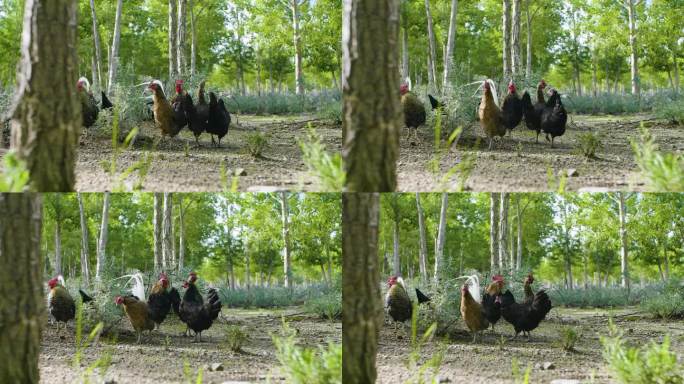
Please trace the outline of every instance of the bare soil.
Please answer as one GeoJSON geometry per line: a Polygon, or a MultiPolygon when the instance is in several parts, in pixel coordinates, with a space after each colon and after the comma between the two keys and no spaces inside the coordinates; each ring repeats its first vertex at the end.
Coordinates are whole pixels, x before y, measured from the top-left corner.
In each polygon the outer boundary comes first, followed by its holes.
{"type": "Polygon", "coordinates": [[[574,175],[567,177],[566,190],[575,191],[625,190],[642,191],[648,188],[635,163],[630,140],[639,138],[639,127],[642,122],[649,129],[660,148],[665,151],[684,151],[684,128],[643,114],[635,115],[605,116],[571,115],[564,136],[555,139],[555,149],[540,134],[539,143],[535,142],[536,133],[527,129],[523,123],[502,139],[497,141],[491,151],[487,149],[487,141],[478,121],[465,128],[458,143],[442,155],[438,172],[433,172],[431,164],[435,156],[433,131],[430,124],[419,129],[419,142],[414,146],[405,139],[406,131],[402,134],[399,166],[399,190],[404,191],[416,191],[457,190],[459,184],[456,177],[444,177],[450,169],[459,164],[465,155],[475,155],[475,165],[465,183],[463,190],[520,192],[557,190],[561,175],[567,175],[570,169],[574,175]],[[598,150],[595,159],[588,159],[579,152],[578,136],[591,131],[601,137],[603,148],[598,150]],[[548,174],[549,170],[554,174],[550,182],[548,174]]]}
{"type": "Polygon", "coordinates": [[[152,332],[151,336],[144,336],[141,344],[136,344],[136,337],[127,318],[123,318],[117,327],[121,330],[115,340],[102,338],[98,344],[85,350],[81,369],[75,369],[72,364],[75,353],[75,334],[73,322],[69,324],[68,331],[61,330],[58,334],[55,325],[48,325],[43,333],[40,358],[41,383],[59,384],[77,382],[84,370],[105,353],[111,353],[111,365],[102,380],[98,380],[98,375],[91,376],[92,382],[127,383],[194,383],[199,369],[202,368],[203,383],[246,382],[283,382],[284,378],[276,356],[271,334],[281,334],[283,317],[292,329],[296,330],[298,344],[309,346],[326,345],[330,342],[341,343],[342,333],[341,323],[326,321],[303,314],[303,309],[294,307],[284,310],[262,310],[224,309],[212,327],[203,333],[201,343],[194,343],[192,338],[182,336],[186,326],[171,313],[159,329],[152,332]],[[249,337],[245,342],[241,352],[232,352],[225,344],[225,330],[232,325],[240,326],[249,337]],[[223,364],[223,371],[210,371],[211,364],[223,364]],[[186,362],[191,373],[186,377],[183,370],[186,362]]]}
{"type": "MultiPolygon", "coordinates": [[[[608,334],[608,318],[612,317],[617,327],[625,333],[625,339],[632,345],[642,345],[651,341],[662,342],[665,335],[670,335],[671,349],[677,353],[680,359],[684,358],[684,323],[680,321],[670,321],[654,320],[638,312],[638,308],[627,308],[618,310],[553,308],[545,320],[533,333],[530,341],[521,336],[514,341],[509,340],[514,334],[513,327],[502,319],[496,325],[496,333],[485,332],[485,336],[472,343],[472,338],[459,318],[460,331],[453,334],[446,341],[446,352],[439,374],[441,382],[460,383],[517,383],[512,374],[513,360],[516,359],[522,373],[527,367],[531,368],[530,383],[548,383],[557,379],[578,380],[583,383],[613,383],[610,372],[603,359],[599,336],[608,334]],[[573,352],[567,352],[558,346],[559,330],[563,326],[572,326],[582,334],[573,352]]],[[[390,325],[385,327],[381,332],[377,363],[379,383],[401,383],[411,376],[405,365],[411,349],[407,328],[396,328],[390,325]]],[[[421,354],[422,362],[431,357],[443,341],[436,339],[427,344],[421,354]]]]}

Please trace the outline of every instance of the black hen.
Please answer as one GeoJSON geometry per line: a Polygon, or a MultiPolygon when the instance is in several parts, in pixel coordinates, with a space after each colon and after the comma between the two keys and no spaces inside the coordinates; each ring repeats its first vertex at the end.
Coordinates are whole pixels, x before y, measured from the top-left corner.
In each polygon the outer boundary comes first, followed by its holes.
{"type": "Polygon", "coordinates": [[[195,137],[197,146],[199,146],[199,137],[203,132],[207,131],[208,125],[208,118],[209,110],[206,103],[203,105],[198,103],[196,107],[190,94],[185,94],[182,100],[183,108],[188,119],[188,127],[195,137]]]}
{"type": "Polygon", "coordinates": [[[512,80],[510,81],[508,87],[508,93],[503,102],[501,107],[502,115],[502,122],[505,128],[510,132],[521,122],[523,115],[523,108],[522,101],[517,97],[516,88],[512,80]]]}
{"type": "Polygon", "coordinates": [[[537,106],[532,104],[530,95],[526,90],[522,97],[521,102],[525,119],[525,123],[528,129],[532,130],[536,132],[536,141],[538,144],[538,138],[541,131],[541,113],[545,104],[541,104],[541,108],[537,108],[537,106]]]}
{"type": "Polygon", "coordinates": [[[549,141],[548,135],[550,135],[551,148],[553,148],[555,138],[563,135],[566,129],[567,117],[566,111],[562,103],[560,94],[555,89],[551,91],[551,96],[547,102],[541,116],[541,128],[546,134],[547,141],[549,141]]]}
{"type": "Polygon", "coordinates": [[[516,303],[514,297],[508,289],[502,296],[501,303],[501,314],[506,321],[513,325],[515,332],[515,337],[521,332],[526,333],[529,339],[529,332],[537,328],[540,323],[552,308],[551,302],[545,291],[541,290],[535,294],[534,299],[529,303],[516,303]]]}
{"type": "Polygon", "coordinates": [[[216,290],[212,288],[208,291],[206,304],[195,284],[197,277],[195,273],[191,272],[189,278],[184,284],[187,289],[180,304],[179,313],[181,320],[187,324],[189,328],[195,332],[195,340],[201,342],[201,332],[211,327],[221,310],[221,303],[216,290]]]}
{"type": "Polygon", "coordinates": [[[180,296],[176,288],[171,287],[169,290],[169,283],[167,275],[165,273],[161,273],[158,280],[152,288],[147,301],[149,313],[149,317],[153,320],[157,328],[165,319],[172,307],[176,306],[174,310],[178,314],[178,303],[180,300],[180,296]],[[174,300],[176,303],[174,306],[174,300]]]}
{"type": "Polygon", "coordinates": [[[212,135],[212,143],[215,144],[213,135],[217,135],[218,141],[217,146],[220,148],[221,140],[227,133],[231,121],[231,117],[225,106],[224,101],[218,98],[214,92],[210,92],[210,99],[208,117],[208,123],[207,132],[212,135]]]}
{"type": "Polygon", "coordinates": [[[429,297],[423,293],[417,288],[415,288],[415,290],[418,302],[420,304],[426,303],[431,301],[430,297],[429,297]]]}

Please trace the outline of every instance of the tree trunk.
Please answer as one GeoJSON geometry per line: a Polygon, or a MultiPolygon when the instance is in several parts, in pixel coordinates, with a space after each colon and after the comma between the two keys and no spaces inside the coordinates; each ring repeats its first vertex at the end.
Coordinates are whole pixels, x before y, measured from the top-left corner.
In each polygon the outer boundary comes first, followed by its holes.
{"type": "Polygon", "coordinates": [[[669,257],[667,251],[667,247],[663,245],[663,258],[664,270],[666,279],[670,279],[670,268],[669,257]]]}
{"type": "Polygon", "coordinates": [[[81,275],[83,282],[85,286],[89,286],[89,241],[89,237],[88,228],[83,201],[81,193],[77,193],[77,198],[79,206],[80,219],[81,231],[81,275]]]}
{"type": "Polygon", "coordinates": [[[402,64],[401,71],[401,81],[404,82],[410,77],[409,60],[409,46],[408,33],[407,28],[408,30],[408,24],[404,17],[402,18],[403,26],[401,29],[402,37],[402,59],[401,66],[402,64]]]}
{"type": "Polygon", "coordinates": [[[569,247],[570,237],[570,228],[568,216],[569,216],[568,202],[563,198],[563,203],[561,211],[562,219],[563,239],[564,249],[565,251],[563,256],[565,276],[566,276],[566,289],[574,289],[574,283],[572,271],[572,266],[571,255],[569,247]]]}
{"type": "Polygon", "coordinates": [[[27,0],[25,4],[21,48],[21,61],[18,68],[14,110],[11,114],[11,147],[16,151],[18,158],[24,161],[29,172],[29,186],[31,190],[56,192],[73,191],[75,181],[74,167],[81,124],[80,104],[74,89],[77,79],[78,58],[76,52],[78,2],[71,0],[27,0]]]}
{"type": "MultiPolygon", "coordinates": [[[[39,383],[38,368],[42,327],[44,323],[45,309],[43,266],[41,255],[41,246],[42,204],[40,194],[0,194],[0,261],[4,267],[0,271],[0,297],[4,298],[0,303],[0,359],[0,383],[39,383]]],[[[27,0],[27,10],[32,0],[27,0]]]]}
{"type": "Polygon", "coordinates": [[[498,258],[499,256],[498,242],[499,222],[499,211],[500,193],[491,192],[490,195],[490,266],[492,274],[496,271],[500,272],[501,268],[498,258]]]}
{"type": "Polygon", "coordinates": [[[302,62],[302,46],[300,32],[299,0],[290,0],[291,2],[293,20],[292,18],[294,37],[295,59],[295,74],[296,94],[304,94],[304,86],[302,62]]]}
{"type": "Polygon", "coordinates": [[[439,286],[439,283],[444,273],[444,247],[446,240],[446,228],[448,197],[448,193],[442,193],[442,198],[440,214],[440,218],[437,239],[435,247],[435,263],[434,276],[435,286],[439,286]]]}
{"type": "MultiPolygon", "coordinates": [[[[343,193],[342,197],[343,207],[342,224],[343,240],[343,308],[343,345],[343,382],[354,383],[374,383],[376,379],[376,356],[380,329],[383,321],[383,315],[378,264],[379,193],[343,193]]],[[[372,4],[361,4],[368,6],[372,4]]]]}
{"type": "Polygon", "coordinates": [[[531,77],[532,63],[532,26],[531,24],[532,20],[529,8],[530,4],[530,0],[526,0],[526,17],[527,25],[526,23],[527,28],[526,39],[526,57],[525,77],[528,81],[531,77]]]}
{"type": "Polygon", "coordinates": [[[93,78],[93,84],[96,89],[101,90],[103,89],[101,83],[102,85],[101,70],[102,64],[101,45],[100,40],[99,29],[94,0],[90,0],[91,15],[92,19],[93,29],[94,53],[95,72],[93,78]]]}
{"type": "Polygon", "coordinates": [[[502,34],[503,38],[503,75],[504,79],[509,79],[512,73],[511,66],[511,0],[503,0],[502,34]]]}
{"type": "Polygon", "coordinates": [[[186,10],[187,0],[178,0],[178,11],[177,18],[178,22],[177,29],[177,72],[181,77],[185,75],[186,71],[186,59],[185,55],[186,39],[186,10]]]}
{"type": "Polygon", "coordinates": [[[637,37],[635,0],[625,0],[625,6],[628,12],[629,32],[630,58],[631,72],[631,77],[632,93],[640,97],[640,84],[638,64],[637,37]]]}
{"type": "Polygon", "coordinates": [[[598,93],[598,82],[597,73],[598,69],[597,60],[597,55],[595,47],[592,51],[592,94],[594,98],[596,98],[598,93]]]}
{"type": "Polygon", "coordinates": [[[627,238],[625,197],[624,192],[617,192],[618,197],[620,228],[620,233],[619,233],[621,245],[621,286],[629,291],[630,289],[630,281],[628,261],[628,248],[627,250],[628,243],[627,238]]]}
{"type": "Polygon", "coordinates": [[[177,13],[176,0],[169,0],[168,5],[169,22],[168,25],[168,39],[169,47],[168,45],[169,63],[169,80],[173,81],[177,76],[177,13]]]}
{"type": "Polygon", "coordinates": [[[393,223],[393,276],[402,276],[401,270],[401,266],[399,244],[399,228],[396,217],[393,223]]]}
{"type": "Polygon", "coordinates": [[[291,287],[292,281],[291,282],[292,276],[290,261],[290,248],[289,225],[288,221],[289,213],[289,208],[287,192],[281,192],[281,212],[282,224],[283,246],[284,246],[283,250],[284,282],[285,287],[291,287]]]}
{"type": "Polygon", "coordinates": [[[228,260],[228,264],[229,284],[231,290],[235,290],[236,289],[235,278],[234,269],[232,259],[232,255],[228,260]]]}
{"type": "Polygon", "coordinates": [[[245,280],[246,288],[249,290],[251,287],[251,276],[250,263],[251,261],[250,252],[249,250],[245,252],[245,280]]]}
{"type": "Polygon", "coordinates": [[[428,282],[427,261],[427,248],[426,233],[423,210],[420,201],[420,193],[416,193],[416,204],[418,213],[419,235],[420,246],[419,255],[419,267],[421,278],[423,282],[428,282]]]}
{"type": "Polygon", "coordinates": [[[427,19],[428,35],[429,49],[430,61],[432,77],[430,81],[437,90],[438,84],[436,80],[437,74],[436,64],[437,60],[436,51],[436,41],[434,32],[433,27],[433,21],[432,16],[430,10],[430,0],[425,0],[426,15],[427,19]]]}
{"type": "Polygon", "coordinates": [[[61,237],[62,217],[61,198],[61,194],[55,194],[55,235],[55,258],[54,271],[55,275],[59,275],[63,274],[62,267],[62,244],[61,237]]]}
{"type": "Polygon", "coordinates": [[[446,91],[449,87],[449,79],[451,76],[451,71],[453,63],[453,58],[455,46],[458,0],[451,0],[451,5],[449,27],[444,60],[443,90],[446,91]]]}
{"type": "Polygon", "coordinates": [[[672,52],[673,57],[674,77],[674,88],[675,93],[679,93],[680,76],[679,69],[677,53],[677,51],[673,49],[672,52]]]}
{"type": "Polygon", "coordinates": [[[509,193],[500,193],[500,209],[499,224],[500,222],[499,231],[499,242],[498,246],[499,252],[499,265],[502,270],[510,267],[505,264],[508,262],[508,257],[507,253],[508,249],[507,245],[508,231],[508,219],[509,197],[509,193]]]}
{"type": "Polygon", "coordinates": [[[385,192],[395,190],[397,181],[396,166],[399,150],[399,132],[402,122],[402,113],[396,87],[399,81],[397,46],[399,27],[399,0],[343,0],[343,84],[344,94],[343,117],[343,154],[347,177],[346,191],[362,191],[385,192]]]}
{"type": "Polygon", "coordinates": [[[121,27],[121,16],[122,12],[123,0],[118,0],[115,22],[113,39],[110,56],[111,60],[109,68],[109,73],[108,82],[107,93],[111,93],[116,80],[117,69],[118,65],[119,57],[120,33],[121,27]]]}
{"type": "Polygon", "coordinates": [[[154,264],[155,272],[158,272],[162,270],[162,216],[162,209],[163,193],[154,193],[154,199],[153,222],[154,230],[153,234],[154,250],[154,264]]]}
{"type": "Polygon", "coordinates": [[[521,0],[513,0],[512,9],[512,21],[511,28],[512,32],[511,41],[511,52],[512,72],[515,77],[519,76],[522,72],[521,50],[520,41],[520,22],[521,0]]]}
{"type": "Polygon", "coordinates": [[[108,215],[110,204],[110,192],[105,192],[104,194],[103,211],[98,244],[97,249],[96,280],[96,281],[100,282],[104,273],[106,248],[107,243],[108,231],[108,215]]]}
{"type": "Polygon", "coordinates": [[[522,212],[520,208],[520,200],[522,196],[518,195],[516,201],[517,230],[517,251],[515,267],[516,271],[520,271],[522,267],[522,241],[523,237],[522,222],[522,212]]]}
{"type": "Polygon", "coordinates": [[[184,223],[185,209],[183,202],[184,197],[181,193],[179,196],[179,248],[178,265],[177,270],[180,271],[184,268],[185,251],[185,227],[184,223]]]}
{"type": "Polygon", "coordinates": [[[195,19],[194,8],[194,0],[189,0],[190,15],[191,31],[191,42],[190,75],[194,76],[196,72],[196,47],[197,43],[196,38],[195,19]]]}
{"type": "Polygon", "coordinates": [[[173,267],[169,264],[172,258],[171,251],[172,253],[172,244],[173,240],[172,235],[172,222],[173,218],[172,211],[172,194],[164,192],[163,195],[163,207],[162,230],[162,268],[165,272],[173,267]]]}

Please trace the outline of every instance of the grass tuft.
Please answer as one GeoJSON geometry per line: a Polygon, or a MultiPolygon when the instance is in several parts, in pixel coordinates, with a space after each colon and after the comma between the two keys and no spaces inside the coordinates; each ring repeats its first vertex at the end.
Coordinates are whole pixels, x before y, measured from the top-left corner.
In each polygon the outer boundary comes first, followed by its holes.
{"type": "Polygon", "coordinates": [[[569,326],[563,326],[558,329],[559,340],[557,342],[557,346],[563,350],[569,352],[574,352],[576,343],[582,336],[580,332],[576,328],[569,326]]]}
{"type": "Polygon", "coordinates": [[[240,326],[233,325],[232,326],[228,326],[225,332],[225,344],[227,348],[234,352],[241,352],[243,346],[249,337],[240,326]]]}
{"type": "Polygon", "coordinates": [[[635,155],[635,159],[642,173],[646,178],[651,188],[658,191],[665,192],[671,192],[684,191],[684,154],[675,153],[661,152],[653,137],[642,123],[640,141],[632,140],[631,144],[635,155]]]}
{"type": "Polygon", "coordinates": [[[306,139],[298,141],[303,155],[303,160],[310,172],[318,178],[326,191],[338,191],[343,190],[345,184],[346,176],[341,155],[338,153],[329,154],[326,150],[325,145],[321,142],[321,138],[311,124],[309,124],[306,139]]]}
{"type": "Polygon", "coordinates": [[[255,158],[259,158],[263,156],[263,151],[269,147],[268,141],[269,137],[267,134],[260,132],[256,131],[247,135],[246,141],[248,153],[255,158]]]}

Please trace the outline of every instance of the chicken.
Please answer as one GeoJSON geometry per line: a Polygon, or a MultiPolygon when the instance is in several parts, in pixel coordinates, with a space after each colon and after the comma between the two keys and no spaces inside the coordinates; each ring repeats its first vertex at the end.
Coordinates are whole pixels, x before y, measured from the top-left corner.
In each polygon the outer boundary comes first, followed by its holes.
{"type": "Polygon", "coordinates": [[[387,312],[394,321],[397,322],[403,323],[411,319],[412,315],[412,303],[405,287],[402,277],[392,276],[387,280],[388,290],[385,297],[385,307],[387,312]]]}
{"type": "Polygon", "coordinates": [[[137,343],[141,343],[142,333],[146,330],[150,332],[155,328],[155,322],[151,319],[148,305],[143,301],[134,295],[128,295],[126,296],[117,296],[115,300],[117,305],[123,305],[124,311],[126,314],[137,335],[137,343]]]}
{"type": "Polygon", "coordinates": [[[537,132],[536,141],[538,144],[538,138],[541,131],[541,115],[545,106],[544,95],[544,89],[547,85],[543,79],[539,83],[537,89],[537,102],[533,105],[531,101],[531,97],[527,91],[524,92],[521,102],[526,126],[529,129],[537,132]]]}
{"type": "Polygon", "coordinates": [[[200,84],[198,92],[198,104],[194,106],[192,97],[188,94],[184,95],[182,101],[184,110],[188,120],[188,127],[193,133],[195,137],[197,146],[199,146],[199,136],[208,129],[209,117],[209,107],[206,102],[204,95],[204,80],[200,84]]]}
{"type": "Polygon", "coordinates": [[[79,293],[81,297],[82,303],[94,302],[94,299],[84,291],[81,289],[79,289],[79,293]]]}
{"type": "Polygon", "coordinates": [[[516,92],[516,88],[514,83],[511,79],[508,86],[508,93],[503,102],[501,108],[503,120],[503,124],[509,133],[521,122],[523,115],[523,111],[522,102],[516,92]]]}
{"type": "Polygon", "coordinates": [[[159,276],[159,280],[154,284],[151,290],[147,301],[151,319],[155,322],[157,329],[165,319],[172,307],[174,308],[174,312],[178,313],[178,311],[180,300],[180,296],[176,288],[172,287],[169,290],[169,281],[167,275],[162,272],[159,276]]]}
{"type": "Polygon", "coordinates": [[[498,136],[503,137],[506,132],[506,128],[503,123],[503,118],[502,113],[497,103],[496,95],[492,95],[497,91],[492,87],[493,81],[488,79],[483,84],[483,93],[478,112],[480,124],[489,141],[489,146],[487,147],[491,150],[493,142],[493,137],[498,136]]]}
{"type": "Polygon", "coordinates": [[[469,277],[461,289],[461,294],[460,313],[467,327],[473,334],[473,342],[476,341],[477,334],[485,330],[489,327],[489,322],[486,317],[485,312],[480,300],[480,289],[478,276],[474,275],[469,277]]]}
{"type": "Polygon", "coordinates": [[[102,91],[101,94],[101,108],[104,110],[108,109],[112,109],[114,106],[112,102],[109,99],[104,91],[102,91]]]}
{"type": "Polygon", "coordinates": [[[51,279],[47,283],[50,290],[48,296],[48,308],[50,315],[57,321],[59,331],[59,323],[63,321],[65,330],[66,328],[67,322],[75,317],[75,303],[71,295],[65,287],[63,276],[59,275],[51,279]]]}
{"type": "Polygon", "coordinates": [[[84,77],[80,77],[77,83],[78,96],[81,104],[82,112],[82,125],[87,128],[92,126],[97,121],[99,110],[97,103],[90,88],[90,82],[84,77]]]}
{"type": "Polygon", "coordinates": [[[209,117],[207,132],[212,135],[212,144],[215,143],[213,135],[217,135],[218,142],[217,146],[220,148],[221,140],[227,133],[231,121],[231,117],[225,106],[224,101],[218,98],[214,92],[210,92],[209,117]]]}
{"type": "Polygon", "coordinates": [[[554,148],[554,139],[564,134],[566,128],[567,118],[567,113],[562,103],[560,94],[554,89],[552,89],[550,97],[546,104],[541,116],[541,129],[546,135],[546,140],[551,142],[551,148],[554,148]],[[552,138],[549,140],[549,134],[552,138]]]}
{"type": "MultiPolygon", "coordinates": [[[[402,84],[400,88],[402,110],[404,115],[404,121],[408,131],[407,139],[410,140],[412,131],[416,140],[418,139],[417,132],[418,127],[422,125],[426,122],[426,113],[424,104],[416,95],[409,91],[409,87],[408,84],[402,84]]],[[[410,142],[415,145],[415,140],[410,142]]]]}
{"type": "Polygon", "coordinates": [[[534,281],[533,275],[530,272],[526,278],[524,282],[524,295],[525,295],[523,303],[530,303],[533,301],[534,297],[534,293],[531,288],[531,285],[534,281]]]}
{"type": "Polygon", "coordinates": [[[501,311],[503,318],[513,326],[515,330],[514,340],[520,332],[526,333],[529,341],[531,331],[537,328],[540,323],[552,308],[551,302],[545,291],[541,290],[535,294],[533,300],[528,303],[516,303],[514,297],[508,289],[502,296],[501,303],[501,311]]]}
{"type": "Polygon", "coordinates": [[[482,305],[485,312],[485,316],[491,325],[492,331],[494,331],[494,327],[501,317],[501,292],[504,286],[504,280],[502,275],[494,275],[492,278],[492,283],[486,287],[482,301],[482,305]]]}
{"type": "Polygon", "coordinates": [[[443,104],[432,96],[433,95],[428,94],[428,97],[433,111],[434,110],[444,107],[443,106],[443,104]]]}
{"type": "Polygon", "coordinates": [[[156,127],[161,130],[162,136],[168,136],[175,137],[180,131],[187,123],[187,119],[181,103],[174,103],[173,105],[167,100],[163,90],[159,81],[155,80],[149,84],[149,88],[153,93],[153,100],[154,102],[153,111],[156,127]]]}
{"type": "Polygon", "coordinates": [[[202,331],[209,329],[221,310],[221,302],[215,289],[210,288],[207,297],[207,302],[205,303],[200,293],[195,284],[197,277],[196,272],[191,272],[188,278],[183,285],[186,290],[180,303],[179,314],[181,320],[187,324],[189,328],[195,332],[195,340],[201,342],[201,335],[202,331]]]}
{"type": "Polygon", "coordinates": [[[415,288],[415,290],[418,302],[420,304],[426,303],[431,301],[430,297],[429,297],[422,292],[417,288],[415,288]]]}

